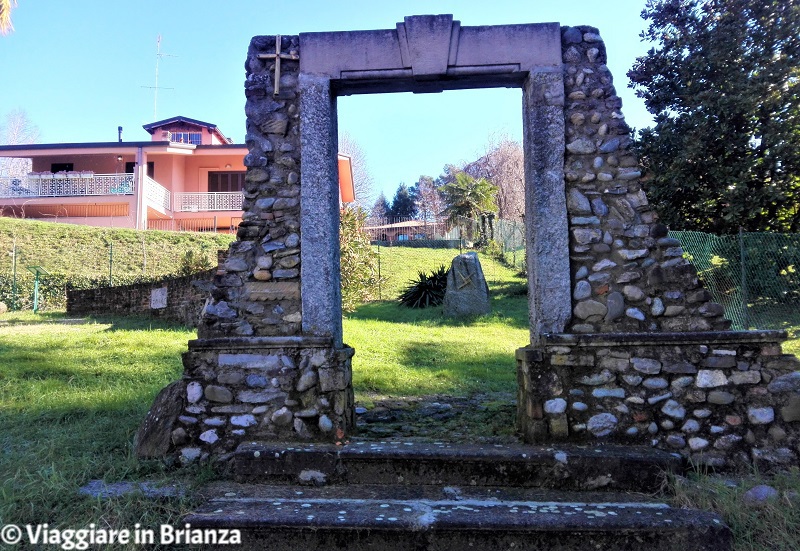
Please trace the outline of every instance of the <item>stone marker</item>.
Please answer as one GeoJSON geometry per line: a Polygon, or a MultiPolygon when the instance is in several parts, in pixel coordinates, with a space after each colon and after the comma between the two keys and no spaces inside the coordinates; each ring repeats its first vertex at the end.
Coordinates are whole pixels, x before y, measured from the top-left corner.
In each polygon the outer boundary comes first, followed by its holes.
{"type": "Polygon", "coordinates": [[[443,303],[444,315],[448,317],[463,317],[486,314],[491,311],[488,292],[488,287],[476,252],[469,252],[457,256],[453,259],[447,279],[447,286],[443,303]]]}

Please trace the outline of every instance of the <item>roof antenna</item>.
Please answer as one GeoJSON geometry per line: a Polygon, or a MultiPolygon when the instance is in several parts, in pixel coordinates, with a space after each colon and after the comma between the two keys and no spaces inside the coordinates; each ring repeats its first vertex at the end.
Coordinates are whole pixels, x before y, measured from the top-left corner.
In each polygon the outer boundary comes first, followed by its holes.
{"type": "Polygon", "coordinates": [[[122,126],[118,126],[118,140],[121,144],[123,140],[122,137],[123,126],[122,128],[122,126]]]}
{"type": "Polygon", "coordinates": [[[157,107],[158,89],[173,90],[174,88],[159,87],[158,83],[159,69],[159,63],[162,57],[179,57],[171,54],[166,54],[161,52],[161,42],[162,38],[160,34],[157,37],[157,46],[155,72],[155,86],[141,86],[144,88],[154,89],[154,112],[153,119],[154,121],[158,120],[157,113],[157,107]]]}

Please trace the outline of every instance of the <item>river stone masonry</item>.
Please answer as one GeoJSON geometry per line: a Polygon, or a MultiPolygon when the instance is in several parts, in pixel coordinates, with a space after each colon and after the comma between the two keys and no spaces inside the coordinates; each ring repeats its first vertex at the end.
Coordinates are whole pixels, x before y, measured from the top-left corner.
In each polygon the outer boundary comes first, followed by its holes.
{"type": "MultiPolygon", "coordinates": [[[[275,94],[275,60],[259,59],[259,54],[275,54],[277,36],[259,36],[252,39],[247,55],[245,88],[247,123],[245,141],[249,151],[244,161],[247,171],[243,193],[243,219],[237,231],[237,241],[230,246],[227,261],[220,266],[214,281],[215,287],[203,311],[199,331],[199,337],[239,336],[298,335],[301,331],[300,256],[300,140],[298,96],[299,61],[281,59],[279,93],[275,94]]],[[[280,38],[281,54],[295,58],[299,57],[299,36],[285,36],[280,38]]]]}
{"type": "Polygon", "coordinates": [[[679,241],[668,237],[667,230],[649,204],[640,182],[641,174],[637,157],[631,151],[630,131],[621,112],[621,100],[616,94],[611,73],[606,65],[606,49],[597,29],[592,26],[562,27],[562,50],[566,102],[564,111],[566,134],[565,174],[569,223],[573,308],[571,331],[576,333],[658,331],[699,331],[728,329],[730,325],[721,306],[712,302],[710,293],[702,287],[695,268],[685,259],[679,241]]]}
{"type": "Polygon", "coordinates": [[[596,27],[562,27],[566,146],[564,171],[568,216],[573,316],[564,333],[545,334],[536,344],[518,350],[518,428],[527,442],[544,443],[555,440],[612,441],[648,445],[676,452],[698,464],[721,468],[779,468],[797,464],[800,453],[800,363],[794,356],[781,354],[782,331],[731,332],[722,308],[701,285],[695,268],[685,259],[679,241],[669,238],[641,187],[638,160],[630,148],[629,128],[625,123],[606,62],[605,48],[596,27]]]}
{"type": "Polygon", "coordinates": [[[256,440],[345,442],[353,430],[352,349],[342,344],[336,158],[336,97],[355,93],[426,92],[479,87],[520,86],[525,156],[526,224],[531,345],[518,350],[518,427],[527,442],[544,443],[566,439],[591,442],[612,440],[661,447],[713,467],[796,465],[800,443],[800,365],[794,356],[781,354],[781,332],[733,332],[681,250],[647,202],[640,174],[599,33],[594,27],[561,27],[556,23],[466,27],[448,15],[408,16],[393,29],[253,37],[246,61],[247,154],[243,220],[225,261],[220,264],[199,322],[198,336],[184,355],[184,377],[161,391],[136,437],[139,457],[173,457],[185,463],[212,457],[225,459],[244,442],[256,440]]]}
{"type": "Polygon", "coordinates": [[[197,340],[189,342],[189,351],[183,355],[184,376],[159,394],[137,436],[137,454],[141,457],[174,456],[184,463],[225,455],[246,440],[269,440],[341,442],[354,426],[351,365],[352,347],[336,347],[330,338],[302,334],[300,196],[299,62],[299,36],[262,36],[253,38],[247,55],[245,85],[248,147],[242,221],[226,259],[220,263],[213,280],[213,286],[200,317],[197,340]],[[274,58],[278,42],[282,55],[278,94],[275,90],[276,64],[274,58]],[[272,59],[262,59],[258,55],[272,55],[272,59]]]}
{"type": "Polygon", "coordinates": [[[647,445],[679,453],[696,464],[720,468],[749,468],[754,465],[763,470],[796,466],[800,449],[800,362],[795,356],[781,353],[780,342],[787,336],[780,331],[722,332],[711,331],[694,333],[551,335],[542,349],[521,348],[517,353],[519,388],[518,426],[529,443],[557,440],[590,441],[598,440],[647,445]]]}

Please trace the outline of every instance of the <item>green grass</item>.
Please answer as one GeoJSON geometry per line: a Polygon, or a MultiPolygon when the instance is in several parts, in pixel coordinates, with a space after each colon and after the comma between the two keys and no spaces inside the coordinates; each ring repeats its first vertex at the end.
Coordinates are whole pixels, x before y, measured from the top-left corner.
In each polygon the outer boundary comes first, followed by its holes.
{"type": "MultiPolygon", "coordinates": [[[[49,522],[52,527],[81,527],[90,524],[128,529],[137,522],[148,528],[164,523],[176,525],[193,504],[190,498],[153,501],[139,495],[103,500],[78,497],[75,490],[92,479],[179,482],[192,486],[214,474],[207,469],[168,471],[158,462],[140,462],[132,454],[132,439],[158,390],[181,375],[180,355],[195,332],[150,320],[130,318],[89,319],[86,325],[60,325],[63,314],[14,312],[0,315],[0,471],[0,524],[49,522]]],[[[481,260],[491,290],[492,314],[464,321],[443,320],[440,307],[420,310],[404,308],[392,300],[363,305],[344,319],[345,341],[356,349],[353,367],[357,400],[364,405],[380,398],[437,394],[464,396],[489,392],[512,393],[516,390],[514,350],[529,342],[527,302],[523,281],[511,270],[483,256],[481,260]]],[[[674,504],[717,510],[734,529],[737,551],[798,549],[798,503],[792,492],[800,493],[800,476],[797,471],[770,479],[747,476],[736,489],[727,487],[717,477],[699,476],[674,481],[674,504]],[[741,493],[759,481],[774,484],[783,494],[777,503],[755,511],[740,506],[741,493]]],[[[386,287],[396,293],[419,270],[449,263],[457,250],[382,249],[382,269],[398,268],[386,287]]],[[[503,431],[499,428],[476,422],[469,435],[503,431]]],[[[507,414],[508,403],[487,405],[488,414],[507,414]]],[[[793,338],[783,346],[786,352],[800,351],[800,340],[793,338]]]]}
{"type": "Polygon", "coordinates": [[[12,269],[12,258],[10,254],[16,238],[18,272],[23,273],[27,265],[39,265],[54,273],[73,273],[85,276],[108,276],[110,255],[110,246],[113,242],[113,264],[115,272],[122,274],[158,275],[162,273],[174,273],[179,261],[187,250],[205,254],[215,265],[217,249],[226,249],[235,236],[223,234],[183,232],[143,231],[94,227],[0,217],[0,251],[5,251],[0,257],[0,274],[10,274],[12,269]]]}
{"type": "MultiPolygon", "coordinates": [[[[188,509],[189,502],[184,499],[152,501],[137,495],[103,501],[76,496],[77,489],[91,479],[104,479],[108,481],[151,479],[167,481],[173,479],[158,462],[139,462],[132,455],[133,437],[156,393],[181,374],[180,353],[194,333],[186,329],[138,319],[97,320],[84,325],[25,325],[13,324],[0,327],[0,422],[3,428],[0,438],[0,524],[48,523],[52,526],[79,527],[95,524],[130,528],[137,522],[153,527],[166,522],[177,522],[179,515],[188,509]]],[[[0,320],[34,321],[15,314],[0,315],[0,320]]],[[[59,317],[50,313],[44,320],[51,321],[59,317]]]]}
{"type": "Polygon", "coordinates": [[[800,547],[800,471],[796,468],[789,472],[781,473],[771,477],[766,477],[755,474],[738,478],[704,475],[694,472],[688,477],[675,477],[670,482],[671,501],[674,506],[695,508],[716,512],[722,516],[734,534],[734,551],[797,551],[800,547]],[[743,496],[746,491],[759,484],[770,484],[781,494],[777,498],[759,507],[743,505],[743,496]]]}
{"type": "MultiPolygon", "coordinates": [[[[492,314],[465,321],[444,319],[441,306],[422,309],[412,309],[402,306],[396,301],[381,301],[363,305],[343,319],[345,341],[357,350],[353,362],[353,378],[358,400],[374,396],[416,396],[428,394],[468,395],[480,391],[513,391],[516,381],[514,351],[529,342],[527,299],[522,293],[526,283],[514,271],[481,254],[481,264],[489,286],[492,306],[492,314]]],[[[412,279],[418,270],[431,270],[443,264],[448,266],[458,251],[451,249],[420,249],[396,247],[381,249],[383,275],[390,274],[384,287],[384,297],[396,298],[408,280],[412,279]]]]}
{"type": "MultiPolygon", "coordinates": [[[[430,272],[443,265],[449,268],[453,258],[459,254],[459,249],[444,249],[401,247],[374,247],[380,253],[381,275],[383,280],[380,291],[382,300],[395,301],[410,280],[415,279],[418,271],[430,272]]],[[[479,253],[479,257],[485,276],[490,287],[496,289],[497,285],[504,286],[513,281],[516,274],[515,270],[508,268],[489,256],[479,253]]]]}

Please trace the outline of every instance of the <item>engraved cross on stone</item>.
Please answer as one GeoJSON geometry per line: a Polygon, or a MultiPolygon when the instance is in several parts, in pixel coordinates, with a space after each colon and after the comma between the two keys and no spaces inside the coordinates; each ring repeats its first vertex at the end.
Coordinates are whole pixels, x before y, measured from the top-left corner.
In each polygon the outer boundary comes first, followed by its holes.
{"type": "Polygon", "coordinates": [[[281,35],[276,35],[276,50],[275,54],[262,54],[258,55],[258,59],[275,59],[275,75],[274,94],[275,96],[279,95],[279,88],[281,64],[281,59],[294,60],[298,60],[300,56],[292,54],[281,54],[281,35]]]}

